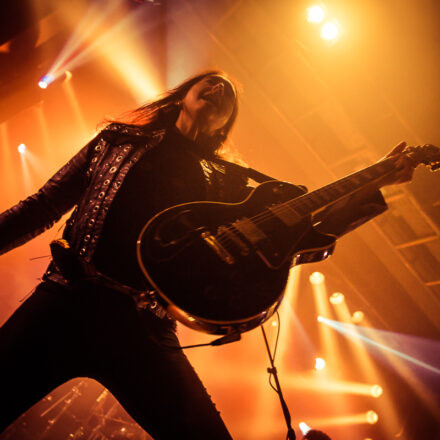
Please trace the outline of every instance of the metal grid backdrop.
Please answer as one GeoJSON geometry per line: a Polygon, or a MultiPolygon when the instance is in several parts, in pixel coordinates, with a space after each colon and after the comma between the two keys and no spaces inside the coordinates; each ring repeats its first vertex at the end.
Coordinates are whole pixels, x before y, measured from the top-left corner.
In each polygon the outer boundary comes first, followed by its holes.
{"type": "MultiPolygon", "coordinates": [[[[171,2],[168,13],[169,24],[177,29],[185,44],[192,42],[189,33],[203,35],[210,47],[210,55],[213,60],[245,84],[239,127],[235,135],[247,161],[253,166],[269,173],[273,170],[276,177],[306,184],[313,189],[371,164],[404,138],[411,145],[435,143],[437,134],[428,124],[424,125],[405,110],[406,106],[393,95],[392,79],[387,83],[387,71],[380,77],[380,68],[374,64],[369,71],[342,50],[328,50],[319,47],[302,32],[306,2],[297,2],[294,8],[290,2],[243,1],[216,2],[216,6],[200,1],[171,2]],[[246,130],[258,133],[259,140],[246,145],[246,130]]],[[[440,176],[420,167],[416,172],[414,181],[408,186],[387,187],[385,195],[389,205],[389,211],[344,240],[347,247],[351,244],[361,246],[358,253],[371,253],[371,276],[377,280],[365,286],[358,270],[348,271],[353,256],[339,249],[332,261],[355,290],[362,295],[371,308],[380,308],[377,313],[388,318],[380,323],[389,329],[436,338],[439,330],[440,256],[440,176]],[[386,294],[391,298],[387,305],[386,294]]],[[[412,97],[406,83],[400,85],[412,97]]]]}

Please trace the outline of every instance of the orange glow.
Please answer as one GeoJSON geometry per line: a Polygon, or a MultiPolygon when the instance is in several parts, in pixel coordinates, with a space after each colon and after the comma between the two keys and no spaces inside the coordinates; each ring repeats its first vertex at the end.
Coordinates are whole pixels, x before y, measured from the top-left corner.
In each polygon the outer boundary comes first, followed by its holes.
{"type": "Polygon", "coordinates": [[[318,358],[315,359],[315,369],[317,370],[321,370],[325,368],[326,363],[324,359],[318,357],[318,358]]]}
{"type": "Polygon", "coordinates": [[[381,386],[379,385],[373,385],[371,388],[371,395],[376,398],[381,396],[383,394],[383,390],[381,386]]]}
{"type": "Polygon", "coordinates": [[[344,301],[344,296],[343,294],[339,292],[336,292],[332,294],[329,299],[330,303],[334,305],[342,304],[344,301]]]}
{"type": "MultiPolygon", "coordinates": [[[[339,352],[335,333],[328,326],[319,324],[320,339],[320,346],[323,347],[323,356],[326,360],[328,366],[333,365],[337,370],[342,371],[342,366],[338,352],[339,352]]],[[[323,317],[331,317],[331,312],[328,300],[327,290],[324,282],[320,284],[312,284],[313,292],[317,314],[323,317]]]]}
{"type": "Polygon", "coordinates": [[[315,374],[311,374],[307,375],[297,375],[289,377],[286,381],[286,385],[293,389],[297,389],[336,394],[372,396],[372,390],[379,386],[363,383],[348,381],[335,380],[330,378],[315,374]]]}
{"type": "Polygon", "coordinates": [[[339,27],[336,22],[327,22],[322,26],[321,31],[321,37],[325,40],[334,42],[335,41],[336,41],[340,34],[339,27]]]}
{"type": "Polygon", "coordinates": [[[315,5],[314,5],[307,10],[307,20],[312,23],[321,23],[325,16],[325,12],[324,10],[321,6],[315,5]]]}
{"type": "MultiPolygon", "coordinates": [[[[353,353],[357,360],[357,365],[365,380],[373,382],[380,382],[382,379],[364,343],[360,340],[352,345],[353,353]]],[[[395,407],[395,403],[389,396],[386,396],[378,401],[378,406],[383,417],[381,421],[385,426],[387,431],[390,435],[398,429],[399,422],[395,407]]],[[[350,323],[351,321],[351,314],[346,303],[343,303],[334,308],[338,318],[341,322],[350,323]]],[[[378,385],[374,385],[374,387],[370,388],[370,395],[377,397],[381,396],[383,389],[378,385]]]]}
{"type": "Polygon", "coordinates": [[[309,279],[311,284],[312,283],[314,285],[318,285],[323,283],[325,279],[324,275],[320,272],[314,272],[310,275],[309,279]]]}
{"type": "Polygon", "coordinates": [[[375,411],[371,410],[366,413],[366,419],[367,423],[372,424],[373,424],[377,423],[379,419],[378,415],[375,411]]]}
{"type": "Polygon", "coordinates": [[[81,109],[77,98],[71,82],[66,80],[62,85],[63,89],[66,93],[70,104],[71,105],[77,119],[78,124],[81,130],[84,135],[88,133],[87,125],[84,118],[83,113],[81,109]]]}
{"type": "Polygon", "coordinates": [[[351,320],[353,323],[358,324],[364,319],[364,313],[361,311],[355,311],[352,315],[351,320]]]}
{"type": "MultiPolygon", "coordinates": [[[[374,416],[370,415],[366,418],[369,413],[360,413],[356,414],[337,417],[329,417],[315,418],[307,420],[307,423],[312,426],[322,427],[341,426],[347,425],[345,426],[371,423],[367,420],[372,420],[374,416]]],[[[376,413],[375,413],[378,418],[376,413]]]]}

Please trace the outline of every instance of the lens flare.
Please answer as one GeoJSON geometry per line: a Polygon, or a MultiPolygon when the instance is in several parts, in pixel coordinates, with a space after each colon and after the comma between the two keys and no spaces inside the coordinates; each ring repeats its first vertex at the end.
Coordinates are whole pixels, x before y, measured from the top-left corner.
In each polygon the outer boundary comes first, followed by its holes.
{"type": "Polygon", "coordinates": [[[322,284],[323,283],[325,278],[323,274],[320,272],[314,272],[310,275],[309,279],[310,283],[316,285],[322,284]]]}
{"type": "Polygon", "coordinates": [[[55,77],[51,74],[49,73],[45,75],[39,80],[38,84],[40,88],[45,89],[55,80],[55,77]]]}
{"type": "Polygon", "coordinates": [[[366,413],[366,419],[367,423],[372,424],[378,423],[377,422],[379,418],[378,414],[375,411],[371,410],[366,413]]]}
{"type": "Polygon", "coordinates": [[[376,384],[371,387],[371,395],[376,398],[377,398],[383,394],[383,390],[381,386],[376,384]]]}
{"type": "Polygon", "coordinates": [[[323,358],[319,358],[319,357],[315,359],[315,369],[317,370],[321,370],[325,368],[326,364],[325,360],[323,358]]]}
{"type": "Polygon", "coordinates": [[[361,311],[356,311],[352,314],[351,321],[356,324],[361,323],[364,318],[364,313],[361,311]]]}
{"type": "Polygon", "coordinates": [[[339,34],[339,29],[336,23],[334,22],[327,22],[322,26],[321,31],[321,37],[325,40],[330,41],[334,41],[338,38],[339,34]]]}
{"type": "Polygon", "coordinates": [[[339,292],[336,292],[332,294],[329,299],[330,303],[334,305],[342,304],[344,301],[344,296],[343,294],[339,292]]]}
{"type": "Polygon", "coordinates": [[[23,143],[21,143],[18,147],[18,151],[20,154],[24,154],[25,153],[27,148],[25,144],[23,143]]]}
{"type": "Polygon", "coordinates": [[[299,423],[299,427],[301,431],[301,432],[303,435],[308,434],[306,433],[312,429],[306,424],[308,423],[302,422],[299,423]]]}
{"type": "Polygon", "coordinates": [[[323,8],[321,7],[322,6],[314,5],[307,10],[307,21],[313,23],[318,23],[322,22],[325,16],[325,12],[323,8]]]}
{"type": "MultiPolygon", "coordinates": [[[[324,317],[322,315],[318,317],[318,321],[329,326],[348,337],[352,338],[355,340],[361,340],[367,343],[371,346],[381,351],[389,353],[430,371],[436,374],[440,374],[440,370],[437,366],[431,365],[394,348],[379,342],[372,338],[367,336],[368,335],[375,337],[380,336],[382,337],[387,333],[376,329],[367,329],[350,324],[341,323],[324,317]]],[[[400,341],[408,341],[411,339],[406,335],[399,335],[400,341]]],[[[437,349],[438,343],[432,344],[433,349],[437,349]]]]}

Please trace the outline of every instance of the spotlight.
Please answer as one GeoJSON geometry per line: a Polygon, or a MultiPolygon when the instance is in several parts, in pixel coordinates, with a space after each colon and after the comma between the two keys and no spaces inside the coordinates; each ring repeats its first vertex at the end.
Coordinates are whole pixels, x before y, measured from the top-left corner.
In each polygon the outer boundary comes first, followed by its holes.
{"type": "Polygon", "coordinates": [[[51,74],[46,74],[39,80],[38,84],[40,88],[45,89],[46,89],[48,85],[52,83],[55,79],[55,77],[51,74]]]}
{"type": "Polygon", "coordinates": [[[300,422],[299,425],[299,427],[303,435],[308,434],[306,433],[312,429],[307,425],[308,424],[304,422],[300,422]]]}
{"type": "Polygon", "coordinates": [[[25,144],[23,143],[21,143],[18,147],[18,151],[20,154],[24,154],[25,153],[27,148],[25,144]]]}
{"type": "Polygon", "coordinates": [[[323,274],[319,272],[314,272],[310,275],[309,279],[310,283],[316,285],[321,284],[323,283],[325,278],[323,274]]]}
{"type": "Polygon", "coordinates": [[[307,12],[307,21],[313,23],[319,23],[323,20],[325,16],[325,12],[323,8],[320,6],[316,5],[311,7],[310,7],[307,12]]]}
{"type": "Polygon", "coordinates": [[[344,296],[343,294],[339,292],[336,292],[332,294],[329,299],[330,303],[334,305],[342,304],[344,301],[344,296]]]}
{"type": "Polygon", "coordinates": [[[383,390],[381,386],[376,384],[371,387],[371,395],[376,398],[377,398],[383,394],[383,390]]]}
{"type": "Polygon", "coordinates": [[[278,325],[276,320],[272,320],[271,324],[274,328],[275,327],[278,325]]]}
{"type": "Polygon", "coordinates": [[[356,324],[358,324],[362,321],[364,317],[364,313],[361,311],[355,311],[352,316],[351,319],[352,322],[356,324]]]}
{"type": "Polygon", "coordinates": [[[367,423],[372,424],[378,423],[377,422],[379,418],[378,415],[375,411],[371,410],[366,413],[366,419],[367,423]]]}
{"type": "Polygon", "coordinates": [[[334,41],[338,38],[339,34],[339,30],[337,24],[333,22],[327,22],[322,26],[321,33],[321,37],[325,40],[330,41],[334,41]]]}
{"type": "Polygon", "coordinates": [[[318,322],[324,322],[324,318],[322,316],[318,316],[317,319],[318,322]]]}
{"type": "Polygon", "coordinates": [[[315,359],[315,369],[317,370],[321,370],[325,368],[326,364],[325,360],[319,357],[315,359]]]}

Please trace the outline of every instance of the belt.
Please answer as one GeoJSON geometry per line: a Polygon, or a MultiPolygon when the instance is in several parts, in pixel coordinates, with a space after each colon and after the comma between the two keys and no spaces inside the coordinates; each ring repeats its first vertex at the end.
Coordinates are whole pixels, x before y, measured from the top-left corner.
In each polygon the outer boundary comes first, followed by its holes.
{"type": "Polygon", "coordinates": [[[133,288],[117,281],[97,271],[93,264],[84,262],[77,258],[67,241],[63,239],[58,239],[51,242],[50,247],[54,264],[59,273],[48,270],[43,278],[59,283],[67,287],[74,287],[84,282],[91,283],[109,288],[115,290],[131,297],[135,303],[137,310],[148,310],[161,319],[166,318],[174,321],[174,319],[160,303],[157,293],[151,289],[141,290],[133,288]]]}

